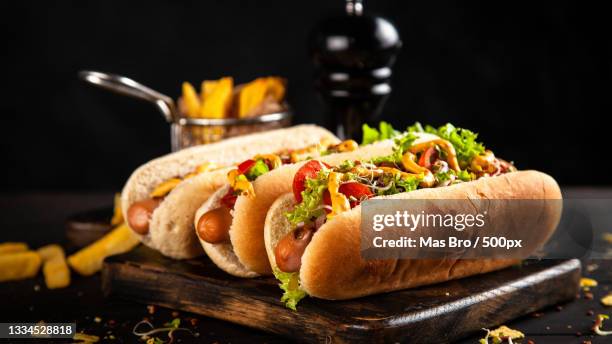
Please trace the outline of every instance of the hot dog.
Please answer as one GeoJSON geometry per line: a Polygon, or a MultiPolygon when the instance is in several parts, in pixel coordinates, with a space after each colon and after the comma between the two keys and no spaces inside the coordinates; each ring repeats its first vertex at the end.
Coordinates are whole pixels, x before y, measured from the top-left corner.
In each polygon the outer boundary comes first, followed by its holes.
{"type": "MultiPolygon", "coordinates": [[[[307,147],[316,146],[324,142],[332,145],[340,142],[333,134],[323,128],[312,125],[299,125],[293,127],[236,137],[217,143],[193,147],[158,158],[147,163],[135,170],[126,183],[122,192],[122,209],[129,227],[137,234],[143,243],[169,257],[183,259],[196,257],[204,253],[194,230],[193,217],[197,209],[219,188],[225,184],[227,174],[238,164],[258,153],[267,154],[282,151],[296,151],[307,147]]],[[[223,235],[215,240],[223,240],[223,235]]]]}
{"type": "MultiPolygon", "coordinates": [[[[344,299],[445,281],[503,268],[515,263],[517,259],[495,259],[461,260],[454,259],[390,260],[366,261],[360,256],[360,237],[361,203],[372,198],[403,199],[471,199],[475,198],[508,200],[517,199],[562,199],[559,187],[551,176],[535,171],[517,171],[513,164],[498,158],[477,141],[474,133],[448,124],[439,128],[424,128],[417,123],[398,139],[391,154],[384,152],[369,159],[352,159],[330,166],[312,161],[296,171],[293,178],[292,191],[278,198],[270,208],[265,220],[264,237],[268,257],[285,293],[281,301],[294,310],[298,301],[307,295],[327,299],[344,299]]],[[[545,241],[555,229],[560,217],[558,208],[527,209],[538,213],[536,225],[541,232],[541,240],[545,241]]],[[[503,207],[496,210],[497,217],[512,216],[503,207]]]]}
{"type": "MultiPolygon", "coordinates": [[[[271,274],[272,270],[266,252],[263,234],[266,212],[277,197],[291,190],[291,181],[296,170],[303,166],[311,166],[310,159],[317,158],[317,164],[326,163],[332,164],[353,158],[368,158],[383,152],[390,152],[393,145],[392,137],[400,133],[388,129],[386,134],[369,140],[366,145],[359,147],[356,142],[349,140],[334,144],[308,148],[294,151],[287,157],[279,157],[272,154],[263,155],[259,154],[237,165],[237,167],[228,173],[227,185],[221,188],[205,202],[196,213],[194,223],[201,244],[207,254],[222,270],[240,277],[252,277],[271,274]],[[224,221],[218,221],[216,213],[226,211],[220,209],[229,209],[232,219],[229,227],[224,221]],[[208,234],[217,233],[213,238],[208,234]],[[216,240],[229,237],[229,240],[216,240]],[[260,179],[268,180],[261,183],[260,179]]],[[[383,122],[381,126],[389,126],[383,122]]]]}

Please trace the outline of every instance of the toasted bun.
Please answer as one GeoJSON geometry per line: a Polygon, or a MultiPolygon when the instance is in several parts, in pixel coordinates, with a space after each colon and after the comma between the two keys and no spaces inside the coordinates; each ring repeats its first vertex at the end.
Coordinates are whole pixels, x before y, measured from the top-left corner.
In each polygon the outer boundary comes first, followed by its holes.
{"type": "MultiPolygon", "coordinates": [[[[300,273],[301,286],[309,295],[325,299],[345,299],[436,283],[500,269],[518,263],[517,259],[483,259],[461,260],[455,259],[419,260],[415,259],[397,260],[364,260],[360,253],[360,232],[361,206],[356,207],[339,215],[319,228],[304,253],[300,273]]],[[[560,189],[553,178],[543,173],[535,171],[521,171],[452,186],[419,190],[380,198],[397,199],[498,199],[502,200],[523,199],[562,199],[560,189]]],[[[273,251],[280,239],[292,229],[283,214],[292,207],[294,201],[291,194],[287,194],[277,199],[271,208],[266,220],[265,235],[267,253],[272,265],[276,266],[273,251]]],[[[528,217],[539,220],[530,227],[524,227],[525,232],[536,228],[543,233],[539,236],[542,246],[554,230],[560,219],[560,208],[546,206],[528,210],[536,213],[528,217]]],[[[497,207],[495,216],[503,222],[505,216],[509,222],[514,214],[504,211],[505,207],[497,207]]]]}
{"type": "MultiPolygon", "coordinates": [[[[299,125],[293,127],[258,133],[228,139],[218,143],[188,148],[153,160],[136,169],[128,180],[122,192],[122,209],[125,215],[134,202],[148,198],[151,191],[162,182],[173,177],[185,175],[191,172],[198,166],[206,162],[213,162],[220,166],[232,166],[260,153],[270,153],[286,148],[295,149],[317,143],[325,137],[337,143],[338,139],[332,133],[323,128],[312,125],[299,125]]],[[[195,236],[193,226],[193,216],[198,208],[217,189],[226,183],[225,176],[228,170],[223,169],[206,173],[185,180],[170,192],[153,213],[148,233],[140,238],[143,243],[167,256],[178,259],[193,258],[204,253],[195,236]]]]}
{"type": "MultiPolygon", "coordinates": [[[[239,277],[247,277],[247,278],[260,276],[257,273],[246,268],[235,255],[231,242],[218,244],[211,244],[203,240],[198,237],[200,243],[208,256],[219,268],[232,275],[239,277]]],[[[196,226],[201,216],[210,211],[219,208],[221,205],[220,201],[230,188],[229,185],[225,185],[216,191],[197,211],[194,220],[194,227],[196,226]]]]}
{"type": "MultiPolygon", "coordinates": [[[[262,275],[267,275],[273,273],[267,256],[263,233],[266,215],[270,207],[279,196],[292,191],[293,177],[305,162],[281,167],[259,177],[253,184],[256,196],[249,198],[242,196],[238,197],[234,210],[234,218],[230,232],[230,237],[236,255],[245,267],[262,275]]],[[[357,151],[329,155],[316,159],[331,165],[337,165],[347,160],[363,160],[387,155],[393,152],[394,144],[393,140],[388,140],[361,147],[357,151]]],[[[430,140],[438,137],[431,134],[421,133],[415,143],[430,140]]]]}

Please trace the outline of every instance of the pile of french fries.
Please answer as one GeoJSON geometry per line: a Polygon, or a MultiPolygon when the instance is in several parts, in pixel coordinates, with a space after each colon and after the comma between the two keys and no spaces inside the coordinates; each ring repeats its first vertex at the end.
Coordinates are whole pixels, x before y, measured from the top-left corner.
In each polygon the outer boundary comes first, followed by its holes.
{"type": "Polygon", "coordinates": [[[183,113],[188,117],[195,118],[211,118],[215,119],[226,118],[246,118],[283,110],[283,102],[285,95],[285,80],[278,77],[262,77],[245,84],[234,86],[233,77],[224,77],[218,80],[206,80],[202,82],[199,94],[191,83],[185,81],[182,86],[181,108],[183,113]]]}
{"type": "Polygon", "coordinates": [[[89,276],[101,270],[104,259],[109,256],[127,252],[136,246],[140,241],[125,224],[120,205],[120,195],[115,195],[115,209],[111,224],[114,228],[107,234],[100,239],[70,256],[66,259],[64,250],[60,245],[54,244],[47,245],[32,251],[26,243],[14,242],[0,243],[0,282],[19,280],[35,277],[42,266],[45,283],[48,289],[64,288],[70,284],[71,278],[69,266],[80,275],[89,276]]]}

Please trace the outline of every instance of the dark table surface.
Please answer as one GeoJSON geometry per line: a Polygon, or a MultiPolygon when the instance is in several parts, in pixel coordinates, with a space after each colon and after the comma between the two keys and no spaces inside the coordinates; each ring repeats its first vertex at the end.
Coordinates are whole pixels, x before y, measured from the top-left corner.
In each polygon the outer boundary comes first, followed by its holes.
{"type": "MultiPolygon", "coordinates": [[[[287,339],[226,322],[197,315],[144,305],[127,300],[104,298],[100,286],[100,276],[84,277],[73,274],[72,284],[68,288],[57,290],[47,290],[42,277],[16,282],[0,283],[0,322],[75,322],[79,331],[99,336],[106,341],[117,343],[138,342],[138,337],[132,334],[133,327],[144,318],[159,326],[177,317],[181,319],[181,325],[191,329],[192,333],[175,333],[176,342],[230,343],[287,343],[287,339]]],[[[111,206],[113,196],[111,192],[59,193],[34,193],[0,194],[0,242],[11,241],[24,241],[34,248],[51,243],[62,243],[70,252],[71,248],[64,235],[64,221],[72,214],[83,211],[111,206]]],[[[612,314],[612,308],[602,306],[599,300],[609,292],[612,286],[612,260],[583,260],[583,274],[598,281],[600,285],[587,292],[581,292],[574,301],[565,304],[553,306],[536,313],[524,316],[505,325],[524,331],[527,337],[522,343],[532,340],[536,343],[582,343],[587,340],[596,343],[612,343],[611,337],[593,336],[591,330],[593,320],[598,313],[612,314]]],[[[612,188],[574,188],[563,188],[565,198],[612,198],[612,188]]],[[[477,334],[460,342],[463,343],[476,343],[481,334],[477,334]]],[[[612,224],[609,224],[607,232],[612,232],[612,224]]],[[[606,328],[612,327],[612,321],[608,321],[606,328]]]]}

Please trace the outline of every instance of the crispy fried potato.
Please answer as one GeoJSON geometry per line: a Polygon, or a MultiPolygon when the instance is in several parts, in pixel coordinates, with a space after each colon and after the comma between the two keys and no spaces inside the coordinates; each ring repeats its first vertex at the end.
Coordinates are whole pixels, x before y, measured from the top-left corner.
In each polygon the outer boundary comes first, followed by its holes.
{"type": "Polygon", "coordinates": [[[22,252],[12,253],[0,255],[0,282],[24,279],[34,277],[39,271],[42,260],[40,256],[35,251],[26,251],[22,252]]]}
{"type": "Polygon", "coordinates": [[[56,244],[51,244],[39,248],[38,247],[37,252],[40,256],[43,262],[59,257],[64,257],[64,251],[62,247],[56,244]]]}
{"type": "Polygon", "coordinates": [[[27,244],[22,242],[7,242],[3,243],[0,243],[0,255],[14,253],[27,251],[29,249],[27,244]]]}
{"type": "Polygon", "coordinates": [[[257,111],[267,98],[268,98],[277,103],[281,102],[285,93],[285,88],[283,80],[277,77],[261,77],[245,85],[239,93],[239,118],[249,117],[262,114],[257,111]]]}
{"type": "Polygon", "coordinates": [[[204,81],[202,91],[204,99],[203,104],[201,108],[200,117],[207,118],[223,118],[228,117],[232,100],[233,86],[233,78],[229,77],[224,77],[216,81],[204,81]]]}
{"type": "Polygon", "coordinates": [[[103,261],[107,257],[129,251],[136,246],[139,242],[138,238],[133,233],[125,223],[105,235],[105,236],[74,254],[68,257],[68,264],[77,272],[82,275],[87,276],[92,275],[101,270],[103,261]]]}
{"type": "Polygon", "coordinates": [[[188,117],[198,117],[201,110],[201,103],[195,90],[193,86],[188,82],[183,82],[182,86],[183,100],[188,117]]]}
{"type": "Polygon", "coordinates": [[[43,272],[45,280],[45,283],[48,289],[54,289],[67,287],[70,283],[70,271],[67,264],[64,251],[62,247],[56,244],[52,244],[41,247],[37,251],[43,262],[43,272]]]}

